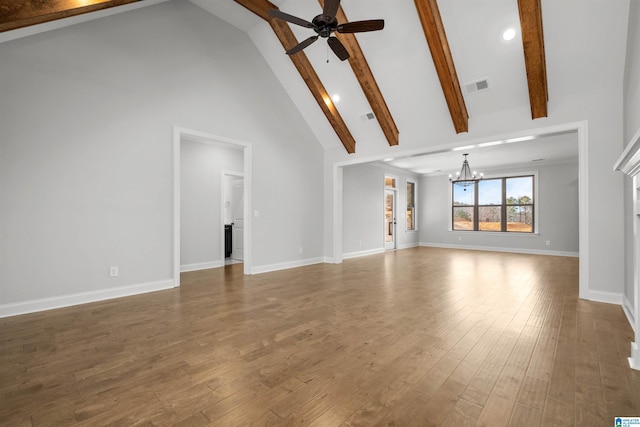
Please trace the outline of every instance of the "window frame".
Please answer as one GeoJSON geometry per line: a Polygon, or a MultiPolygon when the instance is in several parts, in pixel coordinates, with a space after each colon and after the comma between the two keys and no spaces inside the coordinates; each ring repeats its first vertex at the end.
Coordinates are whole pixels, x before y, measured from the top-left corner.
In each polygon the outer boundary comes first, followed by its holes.
{"type": "Polygon", "coordinates": [[[539,235],[539,196],[538,191],[539,187],[538,176],[538,171],[532,171],[530,172],[524,172],[485,176],[483,180],[476,181],[473,185],[474,191],[474,203],[471,205],[454,205],[454,182],[449,182],[449,231],[456,233],[484,233],[506,235],[524,236],[539,235]],[[525,204],[507,205],[506,200],[506,180],[512,178],[520,178],[523,177],[532,177],[532,204],[525,204]],[[531,206],[532,222],[532,231],[510,231],[506,229],[507,215],[507,206],[531,206]],[[501,187],[502,194],[501,205],[479,205],[478,184],[479,181],[488,181],[493,179],[498,179],[502,180],[501,187]],[[500,206],[501,212],[501,230],[479,230],[479,207],[500,206]],[[469,230],[458,229],[454,229],[454,216],[455,208],[465,207],[473,209],[473,229],[469,230]]]}
{"type": "Polygon", "coordinates": [[[406,178],[405,181],[405,231],[418,231],[417,210],[418,203],[417,196],[417,189],[418,185],[417,180],[406,178]],[[409,206],[409,194],[408,190],[409,184],[413,184],[413,205],[411,208],[409,206]],[[413,227],[411,228],[408,227],[408,218],[410,208],[411,209],[412,209],[411,216],[413,221],[413,227]]]}
{"type": "Polygon", "coordinates": [[[386,174],[384,176],[384,188],[386,189],[390,189],[397,190],[398,188],[398,178],[396,175],[386,174]],[[387,180],[393,180],[393,185],[387,185],[387,180]]]}

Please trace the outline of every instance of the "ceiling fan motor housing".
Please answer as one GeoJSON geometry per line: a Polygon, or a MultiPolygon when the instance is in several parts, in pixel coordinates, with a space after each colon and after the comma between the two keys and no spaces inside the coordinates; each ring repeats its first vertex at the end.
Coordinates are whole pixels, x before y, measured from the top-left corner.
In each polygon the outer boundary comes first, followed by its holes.
{"type": "Polygon", "coordinates": [[[314,31],[320,36],[324,38],[328,38],[337,29],[338,25],[336,17],[326,16],[322,14],[313,18],[312,23],[314,26],[314,31]]]}
{"type": "Polygon", "coordinates": [[[286,51],[287,55],[292,55],[299,52],[315,42],[321,37],[326,39],[329,46],[336,56],[342,61],[346,60],[350,57],[349,53],[340,40],[336,37],[332,36],[333,32],[342,33],[355,33],[382,30],[384,26],[384,20],[380,19],[376,20],[359,21],[346,23],[339,25],[336,16],[339,10],[340,4],[340,0],[325,0],[322,14],[318,15],[310,22],[298,17],[283,12],[278,9],[269,9],[269,15],[275,18],[300,26],[307,28],[312,28],[317,35],[309,37],[286,51]]]}

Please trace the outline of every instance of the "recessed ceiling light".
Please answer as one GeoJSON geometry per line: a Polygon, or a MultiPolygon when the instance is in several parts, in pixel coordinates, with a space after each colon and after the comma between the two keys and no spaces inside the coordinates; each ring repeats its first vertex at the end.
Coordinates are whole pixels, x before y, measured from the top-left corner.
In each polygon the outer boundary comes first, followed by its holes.
{"type": "Polygon", "coordinates": [[[339,94],[334,94],[332,97],[332,99],[334,103],[338,103],[340,101],[340,97],[339,94]]]}
{"type": "Polygon", "coordinates": [[[504,141],[500,140],[498,141],[494,141],[478,144],[479,145],[477,146],[482,148],[491,146],[500,145],[504,143],[504,141]]]}
{"type": "Polygon", "coordinates": [[[510,143],[527,141],[532,140],[537,138],[534,136],[523,136],[525,137],[520,137],[508,139],[504,142],[506,143],[510,143]]]}
{"type": "Polygon", "coordinates": [[[467,146],[462,146],[453,148],[452,151],[458,151],[467,150],[471,149],[476,148],[476,145],[465,145],[467,146]]]}
{"type": "Polygon", "coordinates": [[[509,41],[515,38],[516,33],[515,29],[511,28],[509,28],[505,30],[502,36],[505,41],[509,41]]]}

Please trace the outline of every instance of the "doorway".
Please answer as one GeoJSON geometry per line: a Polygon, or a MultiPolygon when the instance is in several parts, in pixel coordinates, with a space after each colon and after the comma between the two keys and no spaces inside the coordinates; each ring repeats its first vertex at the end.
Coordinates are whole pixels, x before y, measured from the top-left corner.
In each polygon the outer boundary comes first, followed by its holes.
{"type": "Polygon", "coordinates": [[[244,212],[244,179],[242,173],[232,172],[223,172],[222,176],[223,190],[222,192],[223,220],[222,226],[224,227],[223,252],[225,257],[224,264],[226,265],[244,262],[245,219],[244,212]]]}
{"type": "Polygon", "coordinates": [[[396,191],[393,189],[385,189],[384,210],[384,250],[392,250],[396,249],[396,211],[395,207],[396,203],[396,191]]]}
{"type": "Polygon", "coordinates": [[[232,223],[233,228],[232,249],[231,258],[238,261],[244,261],[244,202],[243,204],[244,184],[243,179],[237,179],[232,182],[232,204],[233,208],[232,223]]]}
{"type": "MultiPolygon", "coordinates": [[[[252,145],[249,143],[207,133],[178,127],[174,127],[173,138],[173,249],[173,276],[174,286],[180,286],[181,248],[181,200],[182,196],[181,179],[181,146],[183,141],[198,142],[219,147],[224,147],[239,150],[242,154],[241,172],[235,172],[242,180],[242,203],[239,208],[241,210],[242,230],[241,244],[244,274],[251,274],[252,262],[252,225],[248,214],[251,210],[251,197],[252,145]]],[[[223,233],[219,239],[221,251],[220,256],[220,266],[224,265],[224,227],[215,227],[223,233]]],[[[215,197],[216,203],[220,203],[223,198],[219,195],[215,197]]],[[[218,212],[223,212],[225,206],[222,202],[218,212]]],[[[215,192],[222,191],[222,184],[215,192]]],[[[223,225],[223,221],[219,220],[218,224],[223,225]]]]}

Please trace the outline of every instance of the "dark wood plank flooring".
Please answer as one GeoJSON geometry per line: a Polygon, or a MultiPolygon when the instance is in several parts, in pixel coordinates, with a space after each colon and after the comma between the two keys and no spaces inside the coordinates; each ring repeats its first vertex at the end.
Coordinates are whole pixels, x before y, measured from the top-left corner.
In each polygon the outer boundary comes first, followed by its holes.
{"type": "Polygon", "coordinates": [[[614,416],[640,416],[640,372],[629,369],[627,361],[633,334],[620,306],[578,300],[578,260],[574,258],[423,248],[414,248],[345,261],[341,266],[324,264],[245,277],[240,265],[183,274],[181,288],[0,320],[0,424],[9,426],[76,425],[198,425],[429,426],[612,426],[614,416]]]}

